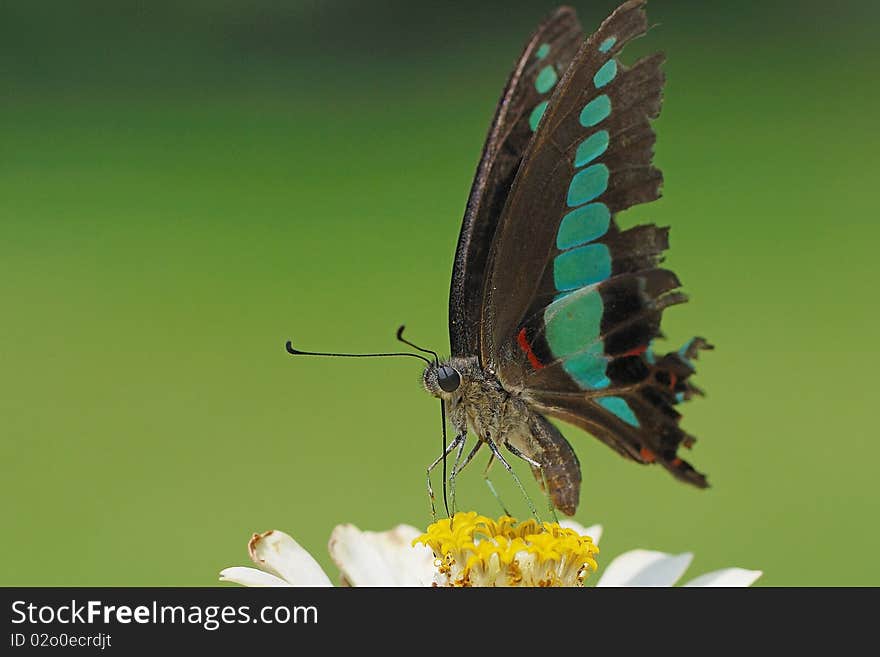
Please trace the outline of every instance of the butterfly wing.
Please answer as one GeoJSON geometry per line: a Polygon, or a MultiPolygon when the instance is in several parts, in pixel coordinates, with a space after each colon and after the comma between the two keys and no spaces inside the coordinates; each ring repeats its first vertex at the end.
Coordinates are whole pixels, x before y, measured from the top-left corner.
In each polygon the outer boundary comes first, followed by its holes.
{"type": "Polygon", "coordinates": [[[556,82],[568,67],[583,42],[583,33],[573,9],[563,7],[552,13],[537,29],[528,41],[504,89],[488,134],[468,200],[456,251],[450,292],[449,323],[452,354],[456,356],[470,356],[479,354],[479,325],[481,313],[483,283],[490,246],[504,202],[524,153],[556,82]]]}
{"type": "Polygon", "coordinates": [[[676,455],[678,446],[694,441],[679,428],[675,404],[697,392],[687,380],[694,371],[689,359],[706,343],[699,339],[683,351],[656,357],[651,342],[658,337],[662,309],[685,300],[675,274],[658,266],[667,244],[667,229],[648,224],[621,231],[613,217],[626,208],[658,198],[663,175],[651,163],[655,138],[649,122],[659,114],[664,77],[660,68],[664,55],[653,54],[628,67],[616,58],[625,45],[648,29],[643,0],[631,0],[623,4],[585,41],[556,89],[515,177],[493,241],[484,288],[480,342],[485,365],[494,370],[506,389],[519,392],[534,409],[582,427],[624,455],[641,462],[660,462],[682,480],[704,487],[706,479],[676,455]]]}

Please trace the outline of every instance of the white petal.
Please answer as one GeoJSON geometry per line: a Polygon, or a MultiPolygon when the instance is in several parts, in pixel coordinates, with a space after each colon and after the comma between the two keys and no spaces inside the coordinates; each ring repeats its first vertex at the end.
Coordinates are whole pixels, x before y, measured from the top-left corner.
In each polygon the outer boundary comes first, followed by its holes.
{"type": "Polygon", "coordinates": [[[712,572],[705,574],[687,582],[684,586],[693,587],[747,587],[754,583],[762,574],[762,571],[756,570],[750,570],[733,567],[712,572]]]}
{"type": "Polygon", "coordinates": [[[559,523],[562,527],[574,530],[581,535],[585,535],[590,537],[594,545],[598,545],[603,530],[602,525],[598,524],[592,525],[589,527],[585,527],[573,520],[567,518],[561,520],[559,523]]]}
{"type": "Polygon", "coordinates": [[[274,575],[254,568],[246,567],[232,567],[224,569],[220,573],[219,581],[227,581],[236,583],[250,587],[287,587],[291,586],[288,582],[274,575]]]}
{"type": "Polygon", "coordinates": [[[377,538],[384,546],[384,552],[387,560],[397,565],[397,581],[399,586],[431,586],[436,569],[434,565],[435,559],[432,550],[423,544],[412,545],[413,540],[422,534],[421,530],[411,526],[402,524],[389,531],[376,534],[377,538]]]}
{"type": "Polygon", "coordinates": [[[693,557],[692,553],[685,553],[678,555],[671,555],[660,552],[644,550],[632,550],[619,556],[608,565],[596,586],[626,586],[630,587],[671,586],[680,578],[689,565],[693,557]]]}
{"type": "Polygon", "coordinates": [[[415,528],[407,525],[399,525],[393,529],[385,532],[362,531],[350,524],[336,526],[331,534],[329,545],[330,554],[345,579],[354,586],[427,586],[431,584],[434,573],[433,554],[425,545],[411,546],[412,540],[422,533],[415,528]]]}
{"type": "Polygon", "coordinates": [[[259,566],[277,575],[293,586],[331,586],[331,582],[314,558],[291,537],[283,532],[271,530],[261,534],[254,534],[248,546],[251,559],[259,566]]]}

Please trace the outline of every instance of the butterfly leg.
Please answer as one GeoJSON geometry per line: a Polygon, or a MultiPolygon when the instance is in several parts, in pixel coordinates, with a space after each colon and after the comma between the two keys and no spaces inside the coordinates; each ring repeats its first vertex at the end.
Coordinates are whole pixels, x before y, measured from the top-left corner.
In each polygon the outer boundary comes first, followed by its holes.
{"type": "MultiPolygon", "coordinates": [[[[489,489],[499,504],[504,514],[509,516],[510,514],[497,492],[489,477],[489,471],[494,461],[494,455],[490,455],[489,460],[483,473],[483,477],[489,489]]],[[[462,463],[454,468],[452,475],[453,477],[458,475],[472,460],[485,442],[480,439],[471,450],[462,463]]]]}
{"type": "Polygon", "coordinates": [[[493,455],[503,466],[513,478],[527,502],[533,516],[540,522],[540,518],[538,514],[535,506],[525,489],[522,483],[512,467],[504,457],[493,440],[489,436],[485,436],[485,441],[491,450],[493,455]]]}
{"type": "MultiPolygon", "coordinates": [[[[494,462],[494,454],[490,454],[489,460],[484,470],[483,475],[484,480],[488,488],[499,504],[503,512],[507,516],[512,516],[497,492],[489,477],[489,471],[494,462]]],[[[482,440],[477,444],[482,446],[482,440]]]]}
{"type": "Polygon", "coordinates": [[[466,431],[462,435],[462,439],[459,443],[455,459],[449,478],[449,487],[452,505],[452,513],[455,514],[456,510],[456,493],[455,484],[457,474],[462,467],[461,460],[466,441],[466,431]]]}
{"type": "Polygon", "coordinates": [[[543,466],[538,462],[526,455],[521,451],[509,442],[505,441],[504,445],[510,452],[530,465],[535,470],[541,473],[542,487],[546,497],[550,513],[553,518],[554,522],[559,522],[551,496],[549,493],[549,488],[543,466]]]}
{"type": "Polygon", "coordinates": [[[457,476],[471,461],[479,450],[483,444],[483,441],[478,441],[461,464],[457,466],[453,469],[452,476],[457,476]]]}
{"type": "MultiPolygon", "coordinates": [[[[431,473],[436,466],[442,461],[458,446],[460,442],[463,443],[466,436],[466,432],[457,435],[453,441],[447,446],[443,453],[428,466],[427,471],[427,489],[430,502],[432,517],[433,521],[436,521],[435,496],[431,482],[431,473]]],[[[444,486],[447,484],[444,480],[444,486]]]]}

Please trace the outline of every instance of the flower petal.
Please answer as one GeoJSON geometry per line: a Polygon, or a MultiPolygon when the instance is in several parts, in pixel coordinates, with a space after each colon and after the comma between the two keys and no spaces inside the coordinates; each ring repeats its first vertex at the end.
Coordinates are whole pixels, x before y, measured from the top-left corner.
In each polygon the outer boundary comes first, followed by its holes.
{"type": "Polygon", "coordinates": [[[275,530],[271,530],[260,534],[254,534],[248,546],[251,559],[259,566],[277,575],[293,586],[331,586],[331,582],[314,558],[291,537],[285,533],[275,530]]]}
{"type": "Polygon", "coordinates": [[[573,530],[583,536],[585,535],[590,537],[594,545],[598,545],[603,530],[602,525],[596,524],[586,527],[571,519],[566,518],[559,521],[560,526],[573,530]]]}
{"type": "Polygon", "coordinates": [[[236,583],[250,587],[287,587],[291,586],[289,583],[277,576],[254,568],[246,567],[231,567],[225,569],[220,572],[219,577],[220,581],[227,581],[236,583]]]}
{"type": "Polygon", "coordinates": [[[692,553],[685,553],[678,555],[670,555],[661,552],[637,549],[625,553],[619,556],[608,565],[598,582],[596,586],[626,586],[630,587],[671,586],[680,578],[689,565],[693,557],[692,553]]]}
{"type": "Polygon", "coordinates": [[[693,587],[747,587],[754,583],[763,573],[758,570],[750,570],[733,567],[715,571],[705,574],[687,582],[684,586],[693,587]]]}
{"type": "Polygon", "coordinates": [[[345,580],[354,586],[429,586],[434,575],[433,554],[425,545],[412,546],[412,540],[422,534],[416,528],[406,525],[400,525],[386,532],[361,531],[352,524],[338,525],[331,534],[329,545],[330,556],[339,568],[345,580]]]}

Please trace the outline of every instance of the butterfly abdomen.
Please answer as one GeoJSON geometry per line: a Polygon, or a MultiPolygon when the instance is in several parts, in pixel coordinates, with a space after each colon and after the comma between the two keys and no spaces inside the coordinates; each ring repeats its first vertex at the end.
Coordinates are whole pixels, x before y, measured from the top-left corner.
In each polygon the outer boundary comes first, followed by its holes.
{"type": "Polygon", "coordinates": [[[581,473],[578,459],[567,440],[547,419],[534,412],[529,425],[536,450],[531,456],[543,465],[541,469],[532,468],[533,474],[542,488],[546,485],[547,491],[555,507],[567,515],[574,515],[578,505],[581,482],[581,473]]]}

